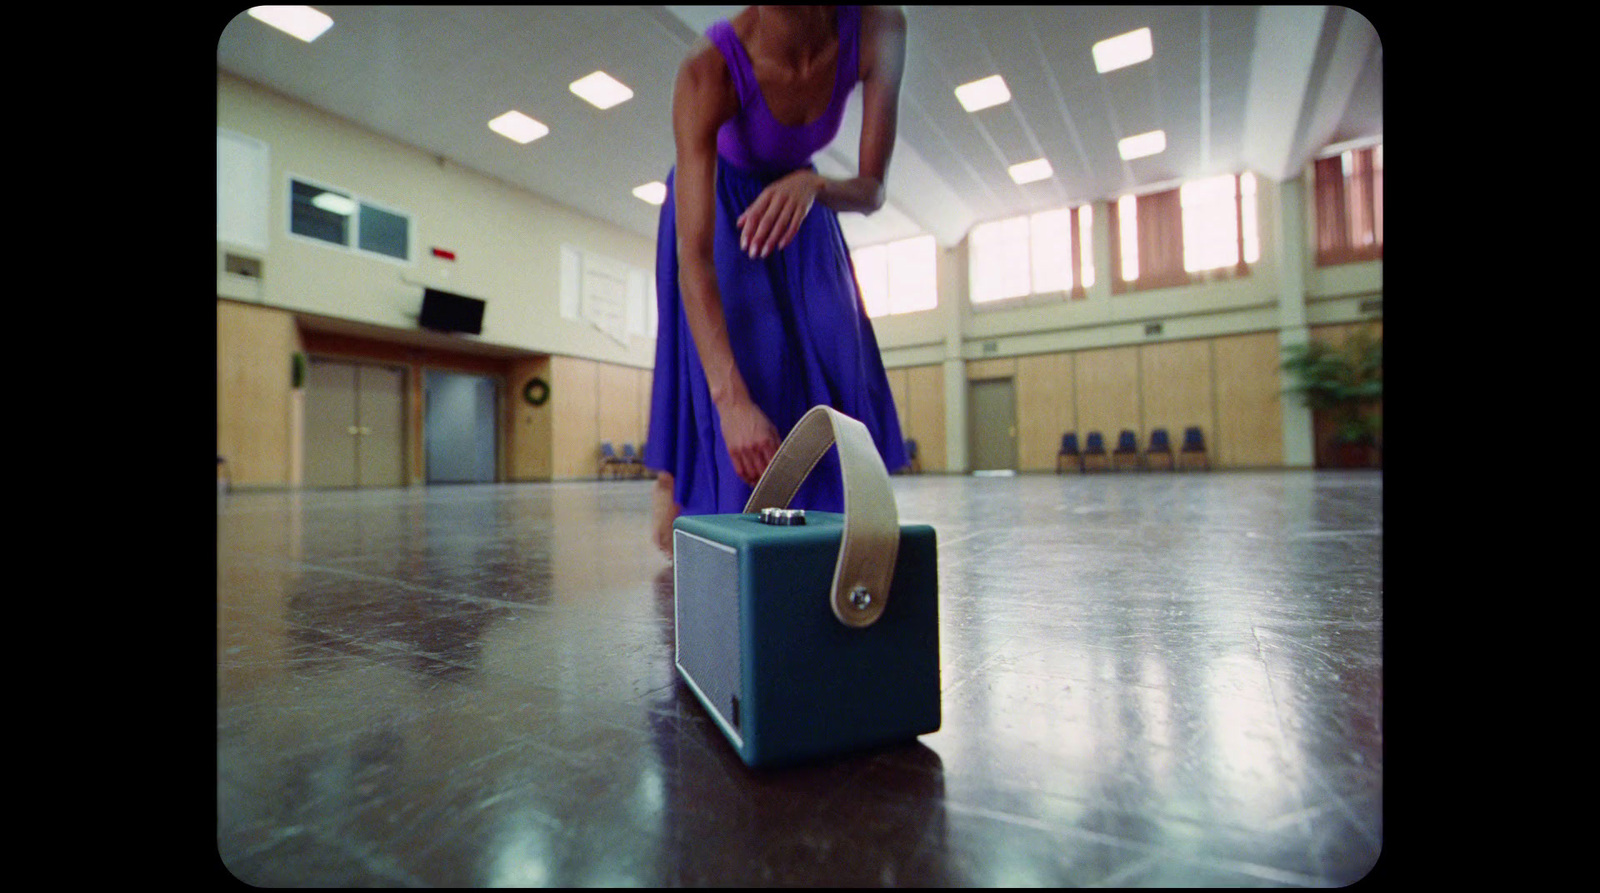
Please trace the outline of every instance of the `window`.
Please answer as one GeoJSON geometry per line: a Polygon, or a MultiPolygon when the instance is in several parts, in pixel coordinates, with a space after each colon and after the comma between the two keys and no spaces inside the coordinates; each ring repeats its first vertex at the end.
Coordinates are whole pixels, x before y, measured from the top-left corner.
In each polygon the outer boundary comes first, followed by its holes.
{"type": "Polygon", "coordinates": [[[1120,274],[1113,280],[1113,292],[1187,285],[1219,271],[1246,276],[1249,264],[1259,261],[1260,249],[1256,204],[1256,183],[1252,173],[1235,175],[1230,174],[1193,181],[1175,189],[1137,196],[1125,195],[1109,206],[1115,238],[1112,245],[1113,265],[1120,274]]]}
{"type": "Polygon", "coordinates": [[[870,318],[932,309],[937,307],[936,248],[933,236],[921,236],[885,244],[852,250],[851,255],[862,297],[870,318]]]}
{"type": "Polygon", "coordinates": [[[366,253],[404,261],[410,261],[411,226],[409,216],[380,207],[341,190],[322,186],[297,178],[290,178],[290,199],[289,230],[293,234],[366,253]]]}
{"type": "Polygon", "coordinates": [[[1255,178],[1248,173],[1240,176],[1224,175],[1191,182],[1180,187],[1180,202],[1183,221],[1184,270],[1191,273],[1237,266],[1243,248],[1245,264],[1259,261],[1259,242],[1255,218],[1255,178]],[[1242,228],[1240,218],[1241,210],[1245,217],[1242,228]]]}
{"type": "Polygon", "coordinates": [[[1379,144],[1371,147],[1347,150],[1316,161],[1313,166],[1317,225],[1317,264],[1325,265],[1381,259],[1383,244],[1383,146],[1379,144]]]}
{"type": "Polygon", "coordinates": [[[1074,298],[1083,298],[1085,288],[1095,283],[1092,253],[1089,249],[1093,210],[1088,206],[1052,210],[980,224],[969,235],[969,277],[972,303],[980,304],[1037,294],[1065,293],[1074,298]]]}

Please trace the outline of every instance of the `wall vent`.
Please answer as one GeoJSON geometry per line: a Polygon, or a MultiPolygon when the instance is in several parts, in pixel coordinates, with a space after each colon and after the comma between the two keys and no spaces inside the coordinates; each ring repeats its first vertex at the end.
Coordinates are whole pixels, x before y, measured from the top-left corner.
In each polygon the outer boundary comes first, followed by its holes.
{"type": "Polygon", "coordinates": [[[1144,326],[1144,334],[1148,337],[1152,337],[1161,335],[1163,331],[1163,325],[1160,323],[1149,323],[1144,326]]]}
{"type": "Polygon", "coordinates": [[[224,259],[224,269],[228,273],[257,279],[261,278],[262,263],[260,259],[247,257],[226,252],[224,259]]]}

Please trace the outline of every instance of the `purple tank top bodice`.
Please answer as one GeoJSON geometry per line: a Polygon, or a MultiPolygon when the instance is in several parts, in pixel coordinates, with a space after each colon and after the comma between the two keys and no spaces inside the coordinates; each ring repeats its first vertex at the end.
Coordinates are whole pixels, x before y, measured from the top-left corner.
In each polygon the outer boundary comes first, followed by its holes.
{"type": "Polygon", "coordinates": [[[829,144],[838,132],[846,102],[859,77],[859,40],[860,6],[839,6],[838,11],[838,64],[832,98],[826,111],[814,121],[798,126],[787,126],[774,120],[754,75],[751,60],[730,23],[725,20],[711,26],[705,34],[724,56],[740,103],[740,111],[719,129],[717,140],[718,153],[721,158],[743,169],[763,173],[784,172],[806,166],[816,152],[829,144]]]}

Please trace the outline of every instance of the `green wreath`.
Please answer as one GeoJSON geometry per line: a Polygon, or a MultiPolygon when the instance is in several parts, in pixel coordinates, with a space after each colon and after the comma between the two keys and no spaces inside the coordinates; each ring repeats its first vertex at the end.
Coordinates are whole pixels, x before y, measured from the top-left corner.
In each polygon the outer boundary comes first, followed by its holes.
{"type": "Polygon", "coordinates": [[[550,387],[542,378],[534,377],[526,384],[523,390],[523,397],[525,401],[534,406],[542,406],[548,401],[550,394],[550,387]]]}

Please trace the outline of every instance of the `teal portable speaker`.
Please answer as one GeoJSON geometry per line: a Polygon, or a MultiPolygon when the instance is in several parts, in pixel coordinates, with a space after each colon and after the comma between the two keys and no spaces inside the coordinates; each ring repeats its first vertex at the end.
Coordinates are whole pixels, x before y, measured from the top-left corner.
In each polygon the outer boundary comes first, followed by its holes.
{"type": "Polygon", "coordinates": [[[680,674],[749,767],[791,764],[904,741],[936,731],[941,726],[935,531],[928,525],[900,525],[888,474],[864,424],[821,405],[808,412],[786,438],[741,514],[682,516],[674,522],[676,664],[680,674]],[[790,498],[828,448],[837,445],[844,482],[844,514],[787,509],[790,498]]]}

